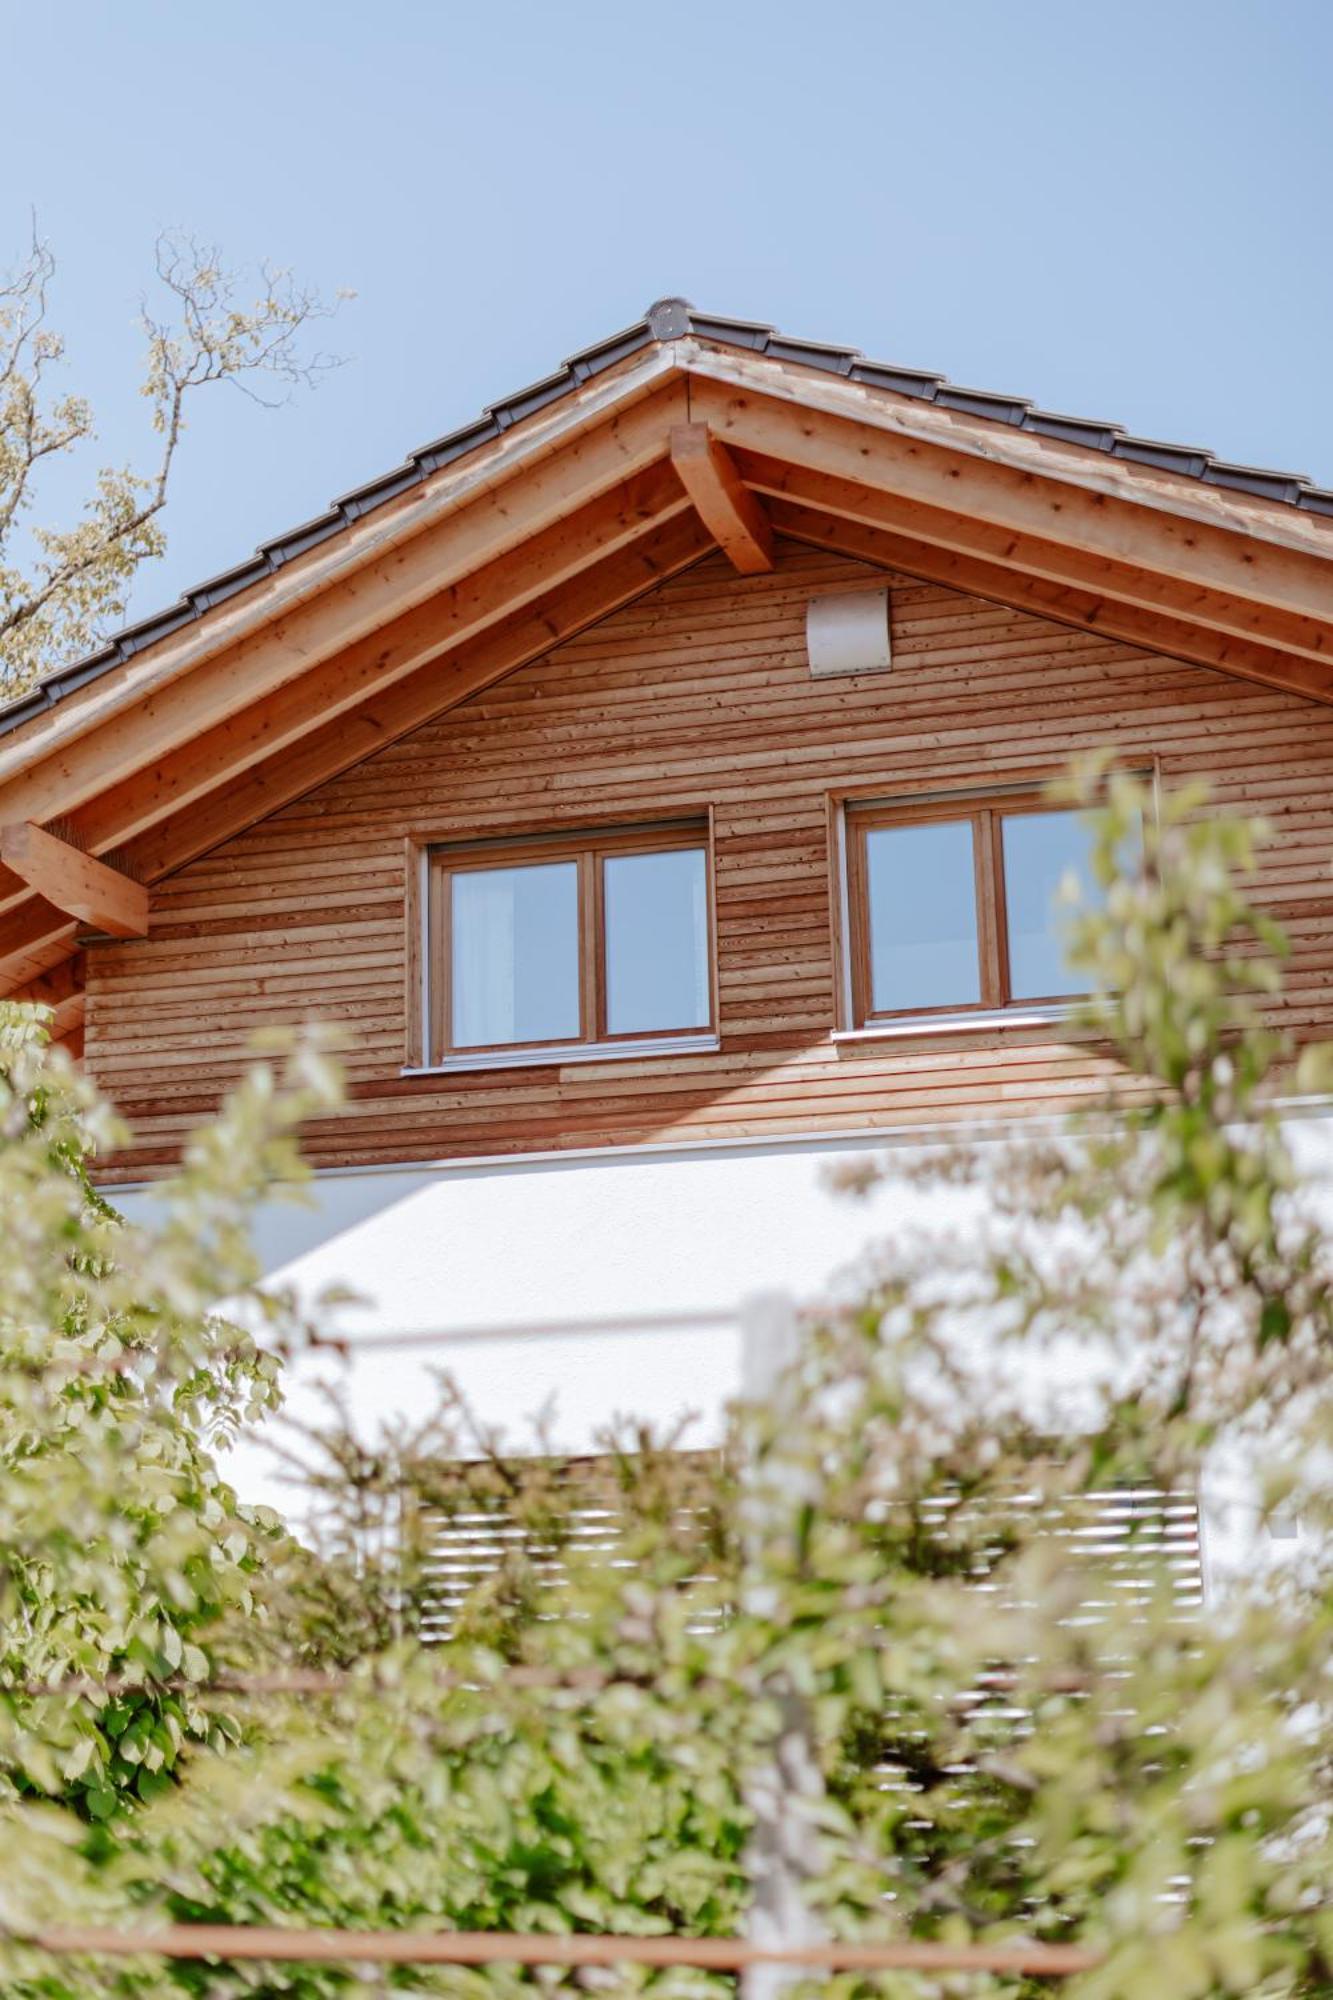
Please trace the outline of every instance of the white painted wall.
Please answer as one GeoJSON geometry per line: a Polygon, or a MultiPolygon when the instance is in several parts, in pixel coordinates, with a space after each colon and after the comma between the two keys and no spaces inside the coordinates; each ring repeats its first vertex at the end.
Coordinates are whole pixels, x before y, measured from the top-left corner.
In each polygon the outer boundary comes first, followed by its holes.
{"type": "MultiPolygon", "coordinates": [[[[693,1415],[690,1439],[701,1444],[718,1435],[720,1412],[739,1384],[738,1308],[750,1293],[778,1288],[809,1297],[862,1250],[876,1221],[865,1206],[833,1195],[823,1183],[838,1148],[818,1144],[771,1148],[735,1147],[322,1174],[313,1182],[309,1207],[274,1201],[260,1215],[257,1237],[266,1276],[312,1303],[329,1287],[351,1287],[367,1304],[320,1316],[352,1340],[389,1332],[454,1331],[436,1347],[360,1355],[349,1364],[324,1354],[289,1369],[289,1402],[298,1414],[315,1408],[318,1381],[341,1382],[365,1428],[425,1406],[431,1369],[447,1368],[480,1417],[521,1445],[539,1411],[551,1414],[560,1450],[589,1449],[599,1429],[619,1415],[645,1418],[662,1428],[693,1415]],[[672,1313],[712,1315],[710,1325],[659,1331],[617,1330],[616,1320],[672,1313]],[[552,1321],[596,1322],[595,1334],[525,1334],[552,1321]]],[[[234,1463],[234,1475],[245,1494],[283,1505],[264,1460],[246,1449],[234,1463]]],[[[131,1219],[152,1203],[147,1189],[117,1197],[131,1219]]]]}
{"type": "MultiPolygon", "coordinates": [[[[538,1413],[548,1413],[559,1450],[590,1449],[600,1429],[618,1416],[641,1417],[662,1428],[691,1416],[690,1440],[701,1445],[717,1436],[722,1409],[740,1386],[739,1310],[748,1296],[771,1289],[815,1297],[877,1237],[914,1224],[920,1197],[889,1186],[865,1203],[832,1193],[827,1176],[840,1158],[881,1149],[883,1138],[620,1152],[320,1174],[305,1206],[273,1201],[260,1214],[257,1237],[266,1275],[312,1305],[328,1287],[353,1288],[366,1302],[322,1318],[351,1340],[394,1332],[441,1332],[438,1346],[363,1354],[346,1363],[328,1355],[303,1359],[289,1369],[289,1403],[299,1416],[317,1409],[321,1381],[341,1384],[363,1429],[429,1407],[432,1370],[447,1369],[482,1420],[521,1448],[538,1413]],[[617,1328],[617,1321],[674,1313],[708,1316],[709,1324],[655,1331],[617,1328]],[[595,1332],[543,1332],[551,1322],[594,1322],[595,1332]]],[[[1233,1474],[1218,1481],[1209,1527],[1210,1558],[1219,1576],[1256,1558],[1249,1488],[1233,1474]]],[[[1333,1118],[1296,1119],[1290,1128],[1301,1160],[1333,1223],[1333,1118]]],[[[290,1489],[277,1483],[268,1451],[242,1445],[230,1468],[242,1495],[292,1510],[290,1489]]],[[[117,1197],[131,1218],[152,1202],[151,1189],[117,1197]]]]}

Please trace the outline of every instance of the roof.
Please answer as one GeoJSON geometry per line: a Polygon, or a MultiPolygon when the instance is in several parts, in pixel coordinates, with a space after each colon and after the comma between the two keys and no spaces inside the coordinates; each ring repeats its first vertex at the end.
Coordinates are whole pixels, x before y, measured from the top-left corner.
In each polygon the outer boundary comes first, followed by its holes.
{"type": "Polygon", "coordinates": [[[1139,649],[1146,670],[1180,660],[1333,707],[1333,495],[1297,476],[1226,464],[1199,450],[1137,438],[1110,424],[1074,419],[743,321],[707,316],[672,298],[337,504],[50,679],[0,714],[0,991],[50,1002],[60,1031],[76,1035],[83,994],[81,936],[142,934],[152,909],[140,893],[275,812],[720,551],[740,579],[777,564],[777,544],[801,543],[1139,649]]]}
{"type": "Polygon", "coordinates": [[[10,732],[81,687],[280,570],[288,562],[338,534],[461,457],[501,437],[508,429],[649,345],[692,337],[726,345],[1053,439],[1319,515],[1333,517],[1333,489],[1316,486],[1306,475],[1228,463],[1204,448],[1141,438],[1111,422],[1052,413],[1021,397],[952,385],[944,375],[868,359],[857,349],[790,337],[766,324],[699,312],[681,297],[658,300],[632,325],[573,354],[549,375],[493,403],[471,422],[409,453],[401,464],[334,500],[326,512],[262,544],[251,558],[194,586],[169,608],[123,629],[98,650],[54,671],[27,693],[0,708],[0,735],[10,732]]]}

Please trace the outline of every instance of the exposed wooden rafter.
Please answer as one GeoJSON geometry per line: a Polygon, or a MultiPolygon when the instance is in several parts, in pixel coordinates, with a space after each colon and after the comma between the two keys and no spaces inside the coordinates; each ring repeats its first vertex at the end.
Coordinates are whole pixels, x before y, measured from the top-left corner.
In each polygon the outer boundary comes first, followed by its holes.
{"type": "Polygon", "coordinates": [[[1326,560],[1076,488],[958,455],[956,459],[865,430],[848,420],[753,396],[717,404],[709,422],[727,439],[745,484],[770,497],[789,498],[1051,581],[1117,598],[1151,614],[1164,613],[1246,641],[1255,640],[1312,666],[1301,692],[1333,702],[1333,540],[1326,560]]]}
{"type": "MultiPolygon", "coordinates": [[[[146,881],[153,881],[373,753],[627,603],[707,554],[713,546],[710,534],[683,505],[663,523],[648,525],[634,540],[472,640],[439,647],[414,673],[380,689],[346,714],[318,720],[297,742],[272,750],[188,804],[161,815],[123,845],[125,858],[146,881]]],[[[7,985],[35,979],[56,962],[75,934],[63,912],[43,897],[32,897],[0,913],[0,979],[7,985]]]]}
{"type": "Polygon", "coordinates": [[[770,510],[776,531],[796,540],[1034,614],[1080,630],[1092,630],[1152,652],[1211,667],[1263,684],[1308,695],[1308,665],[1254,642],[1230,638],[1161,614],[1151,614],[1101,594],[1049,582],[985,559],[964,555],[906,535],[870,526],[859,520],[789,501],[774,500],[770,510]]]}
{"type": "Polygon", "coordinates": [[[738,572],[745,574],[769,572],[774,566],[773,532],[760,501],[746,488],[729,453],[710,433],[706,424],[687,424],[673,427],[670,434],[670,460],[698,513],[738,572]]]}
{"type": "Polygon", "coordinates": [[[0,826],[0,859],[16,875],[63,914],[117,938],[146,936],[148,925],[148,893],[145,886],[29,821],[0,826]]]}
{"type": "Polygon", "coordinates": [[[370,700],[346,717],[313,730],[297,745],[250,768],[240,780],[128,842],[126,856],[150,880],[163,875],[447,711],[708,555],[713,544],[703,525],[687,514],[649,532],[640,542],[551,593],[540,604],[505,621],[479,639],[370,700]]]}
{"type": "Polygon", "coordinates": [[[773,569],[776,532],[1161,653],[1333,704],[1333,532],[1296,510],[885,393],[772,359],[694,341],[584,393],[562,414],[540,412],[421,487],[372,511],[315,553],[297,550],[279,573],[49,704],[0,743],[0,820],[15,837],[0,846],[0,988],[39,993],[74,949],[80,923],[110,930],[147,914],[143,884],[153,882],[627,603],[718,545],[745,575],[773,569]],[[112,851],[129,876],[96,861],[112,851]]]}
{"type": "MultiPolygon", "coordinates": [[[[522,574],[531,538],[551,528],[558,539],[583,507],[615,492],[632,511],[638,502],[622,491],[635,476],[659,464],[666,494],[666,433],[683,400],[668,389],[628,410],[606,429],[559,448],[517,480],[473,495],[459,511],[403,545],[371,557],[356,576],[333,584],[268,625],[198,659],[187,653],[183,670],[167,678],[155,671],[155,650],[134,658],[121,671],[66,699],[0,747],[0,794],[5,818],[47,821],[68,813],[106,787],[255,703],[362,639],[373,641],[386,625],[511,551],[519,556],[510,575],[522,574]]],[[[325,716],[312,710],[306,720],[315,725],[325,716]]]]}
{"type": "MultiPolygon", "coordinates": [[[[70,821],[79,838],[93,851],[124,842],[287,747],[345,716],[365,755],[370,746],[350,719],[368,702],[380,702],[388,689],[459,649],[570,581],[686,513],[688,505],[664,458],[537,533],[518,550],[509,551],[279,687],[255,705],[198,731],[142,769],[137,765],[85,805],[70,809],[70,821]]],[[[458,697],[439,670],[417,690],[413,711],[419,711],[423,686],[440,709],[458,697]]]]}

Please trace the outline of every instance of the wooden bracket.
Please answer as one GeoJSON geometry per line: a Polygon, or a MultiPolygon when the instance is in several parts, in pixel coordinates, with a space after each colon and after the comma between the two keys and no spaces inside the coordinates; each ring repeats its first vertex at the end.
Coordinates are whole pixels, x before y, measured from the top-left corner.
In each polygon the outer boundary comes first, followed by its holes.
{"type": "Polygon", "coordinates": [[[759,499],[745,486],[729,452],[711,434],[705,423],[673,426],[669,438],[671,462],[703,522],[739,572],[746,575],[772,571],[775,564],[772,527],[759,499]]]}
{"type": "Polygon", "coordinates": [[[145,886],[74,847],[34,823],[27,821],[0,827],[0,861],[60,911],[114,937],[140,937],[148,930],[148,892],[145,886]]]}

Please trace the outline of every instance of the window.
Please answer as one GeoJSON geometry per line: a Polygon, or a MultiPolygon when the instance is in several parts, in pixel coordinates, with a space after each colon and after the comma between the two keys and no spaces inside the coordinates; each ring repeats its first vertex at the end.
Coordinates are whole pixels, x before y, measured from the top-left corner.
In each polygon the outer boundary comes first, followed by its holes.
{"type": "Polygon", "coordinates": [[[708,826],[691,823],[438,848],[428,856],[430,887],[426,971],[429,1065],[474,1066],[623,1051],[631,1047],[710,1043],[714,1027],[708,826]]]}
{"type": "Polygon", "coordinates": [[[1017,792],[980,800],[959,798],[847,807],[846,816],[848,987],[854,1028],[921,1015],[951,1015],[1065,1001],[1087,992],[1087,983],[1065,963],[1058,891],[1068,874],[1078,877],[1085,897],[1093,894],[1089,857],[1091,834],[1080,812],[1049,807],[1038,792],[1017,792]]]}

